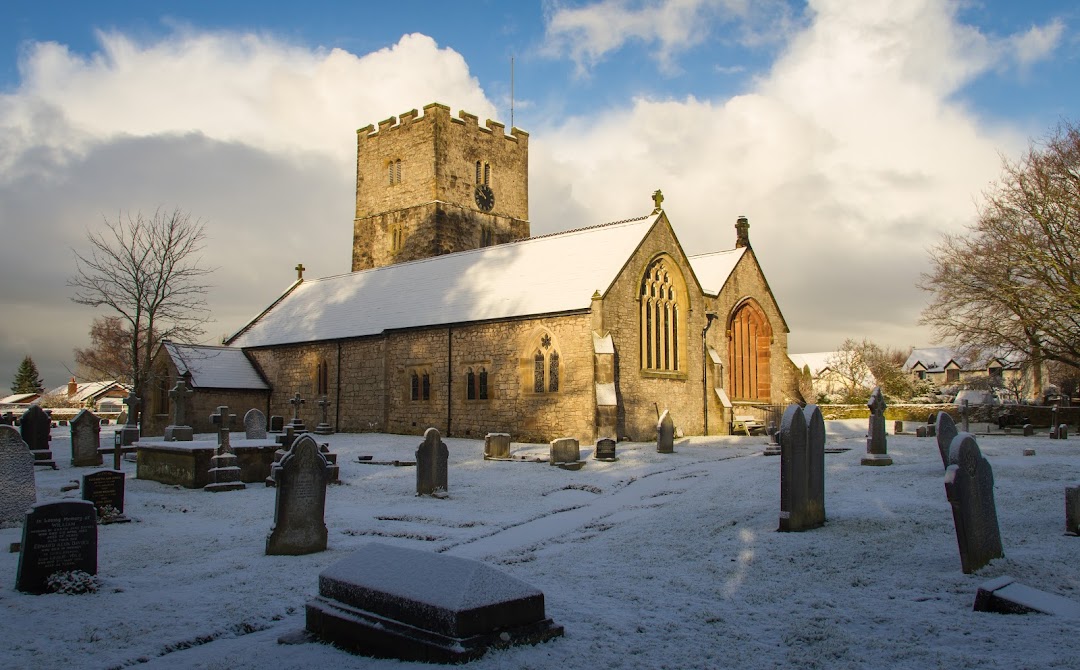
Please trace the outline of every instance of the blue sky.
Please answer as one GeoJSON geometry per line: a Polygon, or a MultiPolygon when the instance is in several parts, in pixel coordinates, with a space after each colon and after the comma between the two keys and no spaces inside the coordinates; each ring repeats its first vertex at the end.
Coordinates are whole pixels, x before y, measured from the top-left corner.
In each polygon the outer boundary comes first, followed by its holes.
{"type": "Polygon", "coordinates": [[[25,354],[33,355],[51,386],[65,381],[73,347],[84,346],[93,310],[70,303],[64,280],[74,270],[70,251],[103,216],[176,205],[207,221],[213,276],[211,343],[234,331],[278,295],[299,260],[317,277],[347,272],[351,214],[355,129],[433,101],[510,123],[510,56],[515,58],[515,124],[531,132],[530,213],[534,235],[647,213],[653,188],[665,190],[665,208],[690,254],[731,247],[736,216],[749,215],[753,243],[791,328],[791,352],[829,350],[849,336],[899,346],[931,344],[932,335],[916,323],[927,298],[914,285],[926,265],[925,250],[943,232],[958,232],[974,216],[980,192],[999,175],[999,155],[1014,157],[1063,118],[1076,119],[1080,7],[1072,2],[893,2],[694,0],[606,2],[310,3],[295,6],[248,2],[3,3],[0,10],[0,228],[11,243],[1,251],[6,319],[0,330],[0,390],[25,354]]]}

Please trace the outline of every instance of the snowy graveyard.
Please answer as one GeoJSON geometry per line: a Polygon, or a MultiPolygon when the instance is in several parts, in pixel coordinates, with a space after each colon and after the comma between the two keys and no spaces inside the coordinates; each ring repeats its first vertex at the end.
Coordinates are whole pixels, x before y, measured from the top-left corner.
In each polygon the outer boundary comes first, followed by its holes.
{"type": "MultiPolygon", "coordinates": [[[[1052,441],[1043,434],[978,436],[980,450],[993,467],[997,512],[1005,557],[968,576],[963,573],[936,439],[889,434],[890,468],[864,468],[867,420],[827,421],[828,447],[851,449],[825,455],[826,525],[800,533],[777,533],[780,505],[780,458],[761,456],[768,437],[677,438],[674,453],[658,453],[655,443],[619,443],[617,461],[596,461],[590,445],[581,445],[582,469],[566,470],[521,457],[548,457],[550,446],[511,443],[511,460],[484,460],[484,441],[443,437],[449,452],[447,495],[416,496],[416,467],[391,465],[412,460],[422,437],[367,433],[319,436],[338,456],[341,483],[328,486],[326,497],[327,550],[300,556],[265,555],[266,539],[273,522],[276,489],[257,485],[217,494],[136,479],[134,462],[122,463],[127,476],[124,513],[132,522],[98,527],[98,593],[30,595],[14,589],[19,553],[0,553],[0,631],[5,642],[4,667],[391,668],[432,666],[356,657],[325,644],[278,645],[277,638],[304,628],[304,605],[318,593],[318,573],[371,541],[482,561],[544,592],[547,614],[566,634],[541,644],[490,651],[470,668],[958,667],[1071,667],[1080,653],[1075,620],[1043,615],[1002,615],[971,611],[978,585],[1007,574],[1023,585],[1080,601],[1080,538],[1065,534],[1065,489],[1080,482],[1080,437],[1052,441]]],[[[71,484],[95,469],[74,467],[58,456],[58,469],[35,469],[38,503],[82,499],[71,484]]],[[[55,428],[50,447],[56,455],[70,453],[68,428],[55,428]]],[[[21,540],[21,526],[0,528],[3,549],[21,540]]],[[[102,445],[112,445],[112,426],[103,426],[102,445]]]]}

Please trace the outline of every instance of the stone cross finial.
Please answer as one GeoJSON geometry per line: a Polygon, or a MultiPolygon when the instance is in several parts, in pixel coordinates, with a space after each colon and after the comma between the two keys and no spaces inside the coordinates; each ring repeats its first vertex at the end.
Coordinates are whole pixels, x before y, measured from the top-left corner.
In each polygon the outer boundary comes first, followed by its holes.
{"type": "Polygon", "coordinates": [[[653,214],[659,213],[662,209],[662,202],[664,201],[664,197],[660,189],[658,189],[652,194],[652,198],[654,202],[654,207],[653,214]]]}
{"type": "Polygon", "coordinates": [[[134,391],[131,391],[127,397],[122,402],[127,408],[128,416],[126,426],[133,426],[137,425],[137,420],[138,412],[141,407],[142,401],[135,393],[134,391]]]}
{"type": "Polygon", "coordinates": [[[182,379],[177,381],[173,389],[167,392],[173,404],[173,417],[172,424],[176,426],[186,426],[187,404],[190,398],[195,392],[191,389],[187,388],[186,382],[182,379]]]}
{"type": "Polygon", "coordinates": [[[288,402],[294,406],[294,415],[293,419],[295,422],[299,422],[300,405],[304,404],[305,400],[301,396],[298,391],[288,402]]]}
{"type": "Polygon", "coordinates": [[[219,443],[223,451],[230,451],[230,440],[229,435],[232,425],[236,418],[236,414],[230,414],[228,406],[219,406],[216,413],[209,416],[212,423],[218,426],[219,434],[219,443]]]}
{"type": "Polygon", "coordinates": [[[306,269],[301,262],[294,268],[298,274],[297,279],[302,281],[303,277],[303,273],[306,269]]]}
{"type": "Polygon", "coordinates": [[[327,423],[327,412],[329,407],[332,403],[327,399],[329,398],[325,395],[316,403],[322,410],[322,415],[323,423],[327,423]]]}

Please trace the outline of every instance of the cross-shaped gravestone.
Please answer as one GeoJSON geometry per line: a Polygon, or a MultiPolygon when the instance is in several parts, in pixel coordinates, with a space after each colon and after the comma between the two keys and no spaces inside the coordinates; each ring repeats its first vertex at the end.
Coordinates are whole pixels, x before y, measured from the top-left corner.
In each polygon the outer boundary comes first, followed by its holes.
{"type": "Polygon", "coordinates": [[[172,402],[173,410],[172,425],[177,426],[187,426],[187,406],[191,396],[194,394],[194,390],[188,388],[184,380],[182,379],[177,381],[173,389],[167,392],[172,402]]]}
{"type": "Polygon", "coordinates": [[[219,447],[219,453],[231,452],[231,448],[229,435],[232,423],[235,421],[236,415],[230,414],[228,406],[217,406],[217,413],[210,415],[210,419],[213,424],[218,426],[219,437],[218,441],[219,447]]]}
{"type": "Polygon", "coordinates": [[[970,405],[968,399],[962,399],[960,411],[962,421],[962,432],[969,432],[969,421],[970,405]]]}
{"type": "Polygon", "coordinates": [[[292,425],[286,425],[283,430],[282,434],[276,436],[275,440],[280,446],[281,450],[287,451],[292,445],[296,438],[295,431],[292,425]]]}
{"type": "Polygon", "coordinates": [[[303,279],[303,273],[306,269],[301,262],[294,269],[296,270],[298,275],[297,277],[298,281],[303,279]]]}
{"type": "Polygon", "coordinates": [[[142,399],[137,396],[132,390],[127,397],[122,402],[127,408],[127,420],[125,425],[133,427],[138,425],[138,413],[142,404],[142,399]]]}
{"type": "Polygon", "coordinates": [[[861,461],[861,465],[881,466],[890,465],[894,462],[887,453],[886,423],[885,416],[886,402],[880,387],[875,387],[867,403],[870,410],[869,425],[867,440],[867,452],[861,461]]]}
{"type": "Polygon", "coordinates": [[[333,429],[328,422],[328,409],[331,403],[325,394],[317,403],[322,411],[322,421],[316,427],[314,433],[322,435],[331,434],[333,429]]]}

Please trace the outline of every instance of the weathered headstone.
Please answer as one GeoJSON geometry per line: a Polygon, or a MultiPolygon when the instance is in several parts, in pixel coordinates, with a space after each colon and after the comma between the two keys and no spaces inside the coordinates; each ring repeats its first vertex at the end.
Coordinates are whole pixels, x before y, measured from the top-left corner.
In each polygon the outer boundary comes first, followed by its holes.
{"type": "Polygon", "coordinates": [[[553,465],[566,464],[572,464],[580,461],[580,445],[578,440],[574,438],[559,438],[550,442],[550,451],[549,464],[553,465]]]}
{"type": "Polygon", "coordinates": [[[904,433],[904,422],[901,420],[895,420],[894,423],[894,435],[898,435],[904,433]]]}
{"type": "Polygon", "coordinates": [[[1002,557],[1003,553],[993,491],[994,480],[991,466],[983,456],[973,435],[961,432],[953,439],[950,449],[950,464],[945,473],[945,486],[947,497],[951,505],[963,572],[968,574],[981,568],[994,559],[1002,557]]]}
{"type": "Polygon", "coordinates": [[[321,399],[317,403],[321,410],[322,421],[316,426],[314,433],[321,435],[328,435],[333,433],[334,431],[333,427],[328,422],[328,411],[329,407],[332,403],[328,400],[327,396],[323,395],[321,399]]]}
{"type": "Polygon", "coordinates": [[[969,426],[970,402],[967,398],[961,401],[961,406],[959,410],[962,420],[962,432],[966,433],[970,432],[969,426]]]}
{"type": "Polygon", "coordinates": [[[1065,488],[1065,519],[1066,533],[1073,535],[1080,535],[1080,485],[1065,488]]]}
{"type": "Polygon", "coordinates": [[[23,414],[20,419],[20,430],[22,437],[34,458],[34,465],[39,466],[47,466],[57,469],[56,463],[53,459],[49,444],[51,440],[51,417],[39,405],[31,405],[23,414]]]}
{"type": "Polygon", "coordinates": [[[324,518],[327,483],[329,479],[329,467],[315,440],[309,435],[305,435],[296,440],[280,462],[273,464],[271,476],[274,480],[276,488],[274,522],[266,541],[266,555],[299,555],[323,551],[327,548],[328,533],[324,518]]]}
{"type": "Polygon", "coordinates": [[[212,492],[219,492],[246,489],[246,485],[241,480],[241,471],[235,454],[232,450],[230,440],[230,427],[235,418],[235,414],[230,414],[228,406],[219,406],[216,413],[210,416],[211,422],[218,426],[219,434],[216,454],[211,459],[211,467],[209,471],[210,483],[205,486],[204,490],[212,492]]]}
{"type": "Polygon", "coordinates": [[[3,413],[0,417],[0,425],[4,425],[13,426],[15,425],[16,418],[12,412],[8,411],[3,413]]]}
{"type": "Polygon", "coordinates": [[[1080,619],[1080,603],[1056,594],[1039,590],[1016,582],[1011,576],[1001,575],[978,586],[973,611],[1015,615],[1034,613],[1064,617],[1074,620],[1080,619]]]}
{"type": "Polygon", "coordinates": [[[1057,434],[1057,439],[1062,440],[1068,439],[1068,425],[1064,423],[1058,425],[1057,434]]]}
{"type": "Polygon", "coordinates": [[[1029,437],[1034,435],[1034,428],[1032,424],[1028,423],[1023,425],[1023,436],[1029,437]]]}
{"type": "Polygon", "coordinates": [[[814,405],[807,405],[810,413],[809,419],[802,408],[793,403],[786,409],[781,422],[780,434],[781,452],[781,508],[779,530],[785,532],[797,532],[819,527],[825,522],[824,501],[824,452],[825,432],[820,410],[814,405]]]}
{"type": "Polygon", "coordinates": [[[416,495],[431,495],[437,492],[444,492],[448,490],[448,449],[442,441],[439,431],[432,426],[425,431],[424,442],[420,444],[415,453],[416,461],[416,495]]]}
{"type": "Polygon", "coordinates": [[[58,572],[81,571],[94,576],[97,572],[97,533],[96,512],[92,502],[79,500],[69,500],[59,502],[35,504],[25,516],[17,578],[17,590],[37,594],[48,592],[48,577],[58,572]]]}
{"type": "Polygon", "coordinates": [[[0,527],[23,520],[27,510],[36,502],[36,486],[34,468],[34,459],[17,429],[6,424],[0,426],[0,527]]]}
{"type": "Polygon", "coordinates": [[[130,521],[123,515],[125,496],[125,473],[106,469],[83,475],[82,480],[82,498],[93,503],[97,511],[99,522],[103,524],[130,521]]]}
{"type": "Polygon", "coordinates": [[[70,423],[70,437],[72,453],[71,465],[75,467],[100,466],[104,462],[99,452],[100,444],[100,418],[88,410],[82,409],[70,423]]]}
{"type": "Polygon", "coordinates": [[[673,453],[674,447],[675,426],[668,410],[665,409],[661,415],[657,424],[657,453],[673,453]]]}
{"type": "Polygon", "coordinates": [[[890,465],[894,462],[887,452],[886,420],[885,416],[886,402],[880,387],[875,387],[867,403],[870,412],[866,454],[861,461],[861,465],[872,466],[885,466],[890,465]]]}
{"type": "Polygon", "coordinates": [[[266,416],[262,411],[256,408],[252,408],[245,413],[243,420],[246,439],[265,439],[268,437],[266,416]]]}
{"type": "Polygon", "coordinates": [[[294,415],[292,419],[289,423],[294,429],[295,433],[302,433],[306,431],[306,426],[300,418],[300,407],[306,402],[301,396],[298,391],[289,401],[289,404],[293,405],[294,409],[294,415]]]}
{"type": "Polygon", "coordinates": [[[594,458],[599,461],[612,462],[617,461],[616,450],[617,444],[615,440],[610,438],[602,438],[597,440],[594,452],[594,458]]]}
{"type": "Polygon", "coordinates": [[[142,399],[135,395],[134,391],[131,391],[127,397],[123,400],[123,404],[127,407],[127,416],[124,425],[117,431],[121,433],[121,446],[127,446],[133,444],[139,440],[139,426],[138,424],[139,412],[142,405],[142,399]]]}
{"type": "Polygon", "coordinates": [[[370,542],[352,554],[322,571],[319,576],[319,595],[306,604],[306,628],[312,635],[355,653],[408,660],[441,663],[460,663],[481,657],[488,648],[538,643],[563,634],[563,629],[545,616],[543,592],[482,562],[443,554],[370,542]]]}
{"type": "Polygon", "coordinates": [[[277,433],[283,432],[284,428],[284,417],[277,415],[271,415],[269,423],[269,428],[270,432],[277,433]]]}
{"type": "Polygon", "coordinates": [[[181,378],[169,392],[172,410],[172,417],[171,424],[165,428],[164,441],[193,441],[193,429],[188,423],[188,407],[195,390],[188,388],[185,380],[181,378]]]}
{"type": "Polygon", "coordinates": [[[937,413],[931,413],[927,420],[927,424],[925,427],[926,437],[936,437],[936,423],[937,413]]]}
{"type": "Polygon", "coordinates": [[[485,435],[484,450],[484,459],[506,459],[510,458],[510,446],[511,436],[507,433],[489,433],[485,435]]]}
{"type": "Polygon", "coordinates": [[[945,412],[938,412],[936,420],[936,437],[940,455],[943,463],[943,468],[947,468],[949,464],[950,450],[953,439],[957,436],[959,432],[951,416],[945,412]]]}

